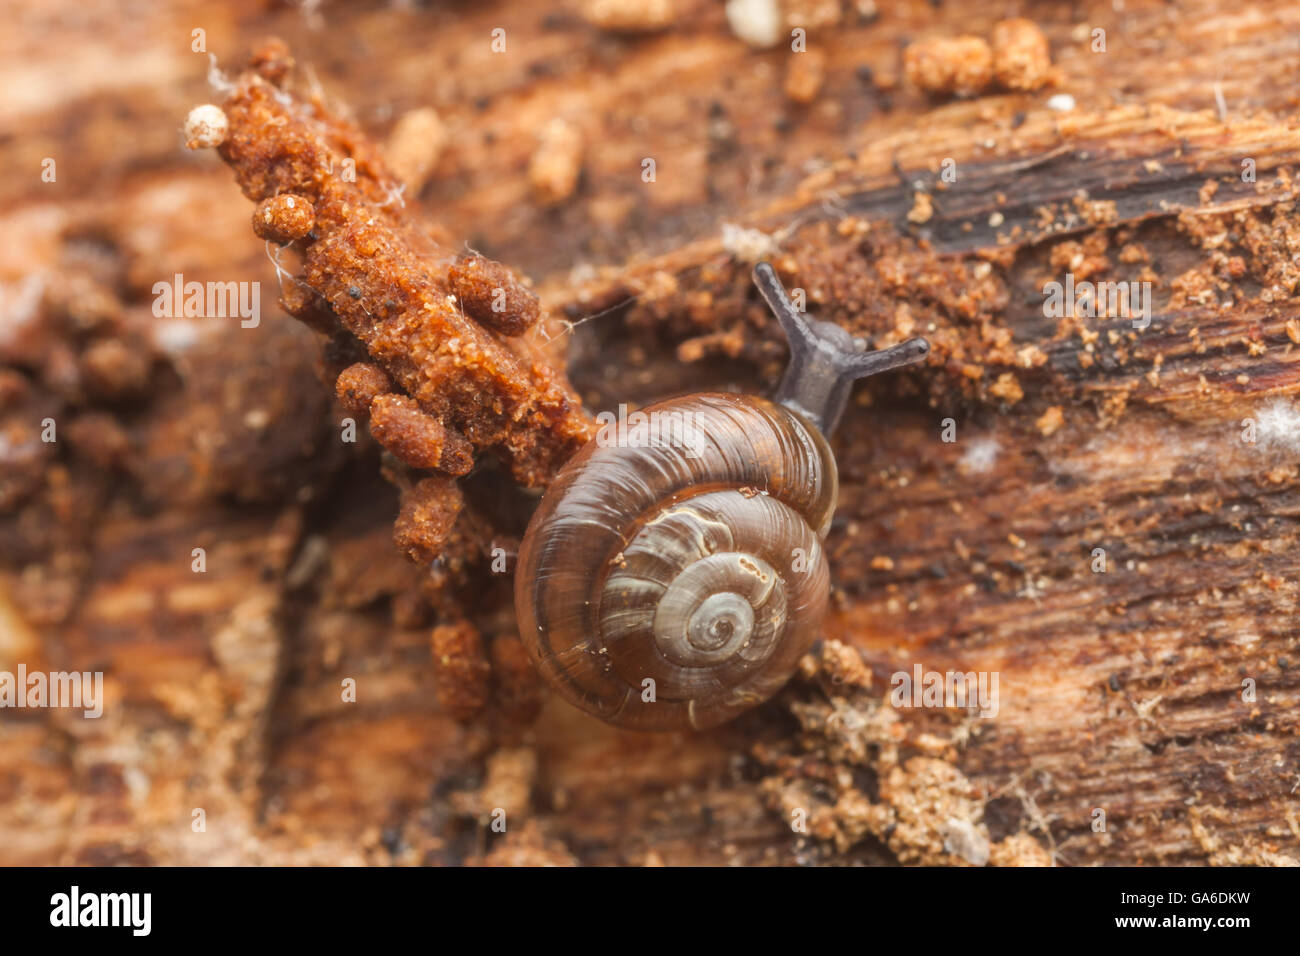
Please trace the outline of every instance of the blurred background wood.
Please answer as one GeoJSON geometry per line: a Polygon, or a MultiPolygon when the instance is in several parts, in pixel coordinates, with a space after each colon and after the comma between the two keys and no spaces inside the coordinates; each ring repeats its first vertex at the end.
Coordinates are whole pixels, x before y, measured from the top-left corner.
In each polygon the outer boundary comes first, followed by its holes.
{"type": "MultiPolygon", "coordinates": [[[[944,826],[969,823],[1001,863],[1279,863],[1300,860],[1296,520],[1300,499],[1294,190],[1300,10],[1287,3],[990,4],[792,4],[825,71],[811,103],[787,97],[788,44],[757,52],[736,38],[719,3],[683,0],[665,29],[632,36],[591,25],[580,3],[329,3],[22,4],[0,40],[0,376],[0,668],[104,670],[108,701],[98,722],[63,711],[0,711],[0,863],[663,863],[956,862],[969,856],[944,826]],[[395,626],[392,604],[412,575],[390,542],[396,503],[372,445],[341,446],[312,335],[273,307],[277,271],[248,225],[252,209],[213,154],[184,150],[180,128],[190,107],[210,100],[208,52],[232,65],[266,34],[284,37],[304,71],[381,143],[415,110],[436,110],[444,146],[409,207],[445,236],[531,275],[552,315],[566,317],[570,375],[592,408],[710,387],[772,388],[784,347],[749,288],[747,257],[768,253],[807,290],[811,309],[883,344],[913,328],[937,346],[930,366],[864,390],[837,437],[843,504],[828,544],[837,594],[827,636],[863,655],[868,686],[811,677],[750,717],[707,735],[651,737],[613,731],[552,700],[531,728],[490,715],[462,726],[439,710],[426,626],[395,626]],[[902,47],[927,35],[988,34],[1010,13],[1033,18],[1050,38],[1058,83],[1035,93],[932,100],[902,81],[902,47]],[[1000,673],[999,716],[904,711],[884,722],[890,674],[914,666],[1000,673]],[[1124,320],[1059,321],[1043,315],[1042,284],[1071,270],[1078,278],[1152,282],[1153,325],[1138,333],[1124,320]],[[151,287],[179,272],[188,280],[261,282],[262,322],[155,320],[151,287]],[[581,166],[570,195],[542,202],[529,170],[559,120],[581,166]],[[54,447],[33,438],[48,415],[61,429],[54,447]],[[511,825],[502,836],[484,822],[504,802],[511,825]],[[791,808],[810,810],[811,833],[792,831],[791,808]],[[135,354],[148,356],[143,394],[131,374],[135,354]],[[1093,573],[1094,548],[1107,550],[1107,574],[1093,573]],[[942,419],[954,419],[957,442],[939,440],[942,419]]],[[[508,582],[486,582],[481,628],[511,632],[508,582]]]]}

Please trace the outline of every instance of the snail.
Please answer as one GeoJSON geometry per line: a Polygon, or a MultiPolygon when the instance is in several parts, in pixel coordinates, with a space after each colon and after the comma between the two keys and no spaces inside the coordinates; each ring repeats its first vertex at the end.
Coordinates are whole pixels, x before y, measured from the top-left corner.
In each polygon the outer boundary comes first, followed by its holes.
{"type": "Polygon", "coordinates": [[[781,324],[790,346],[790,362],[773,400],[747,394],[701,393],[662,401],[642,409],[633,428],[611,438],[605,428],[564,465],[534,513],[519,549],[514,600],[522,639],[543,678],[569,702],[610,724],[644,730],[704,729],[724,722],[775,694],[820,634],[829,592],[829,570],[821,542],[829,530],[838,488],[836,464],[827,440],[842,414],[854,380],[921,361],[930,351],[926,339],[914,338],[881,351],[867,351],[838,325],[809,318],[795,308],[770,263],[758,263],[753,281],[781,324]]]}

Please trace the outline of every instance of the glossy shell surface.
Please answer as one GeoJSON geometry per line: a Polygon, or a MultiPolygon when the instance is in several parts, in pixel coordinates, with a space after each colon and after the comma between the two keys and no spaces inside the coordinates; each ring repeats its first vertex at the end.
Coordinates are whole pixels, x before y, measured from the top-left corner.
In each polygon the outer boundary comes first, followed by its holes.
{"type": "Polygon", "coordinates": [[[822,543],[836,503],[837,483],[834,458],[822,435],[798,415],[759,396],[705,393],[660,402],[627,417],[626,428],[611,424],[566,464],[544,497],[522,541],[514,588],[521,636],[544,678],[574,705],[612,724],[647,730],[700,729],[720,724],[776,693],[819,634],[830,584],[822,543]]]}

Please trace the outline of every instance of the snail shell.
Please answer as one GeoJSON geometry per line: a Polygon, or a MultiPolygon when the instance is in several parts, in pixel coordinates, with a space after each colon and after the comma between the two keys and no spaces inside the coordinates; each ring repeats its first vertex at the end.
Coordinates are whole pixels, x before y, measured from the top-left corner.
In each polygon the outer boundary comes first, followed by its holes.
{"type": "Polygon", "coordinates": [[[534,515],[520,548],[514,593],[521,635],[543,677],[574,705],[612,724],[646,730],[699,729],[722,723],[777,692],[818,635],[829,590],[829,572],[820,541],[828,529],[838,493],[834,458],[823,436],[796,413],[758,396],[704,393],[661,402],[642,409],[649,426],[635,443],[589,442],[560,472],[534,515]],[[646,678],[653,679],[654,700],[648,700],[646,678]],[[680,422],[689,422],[689,436],[683,439],[680,422]]]}

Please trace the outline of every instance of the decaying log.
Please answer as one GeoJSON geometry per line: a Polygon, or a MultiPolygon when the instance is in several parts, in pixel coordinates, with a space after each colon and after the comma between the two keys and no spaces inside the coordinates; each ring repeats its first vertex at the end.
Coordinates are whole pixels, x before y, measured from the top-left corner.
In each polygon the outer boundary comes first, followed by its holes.
{"type": "Polygon", "coordinates": [[[107,701],[97,722],[63,710],[0,710],[0,862],[749,863],[1289,863],[1300,860],[1296,517],[1300,507],[1300,389],[1293,62],[1300,16],[1290,4],[1130,3],[1078,15],[1034,4],[1058,74],[1046,90],[936,100],[904,81],[902,48],[917,38],[992,34],[1003,6],[897,3],[863,19],[847,5],[808,32],[823,75],[812,96],[787,96],[788,49],[756,51],[735,37],[719,4],[683,2],[670,26],[631,35],[588,23],[579,4],[452,4],[429,10],[322,5],[317,22],[291,6],[182,4],[126,24],[68,20],[59,34],[34,4],[4,42],[4,168],[35,172],[0,179],[0,668],[103,670],[107,701]],[[427,576],[393,548],[393,520],[419,507],[413,481],[366,434],[342,444],[332,377],[360,359],[273,309],[279,274],[249,225],[254,209],[213,154],[184,151],[179,130],[191,106],[219,99],[187,34],[200,25],[224,67],[274,32],[369,138],[404,148],[400,118],[432,106],[446,132],[430,173],[407,157],[404,221],[533,277],[554,353],[589,410],[707,388],[772,389],[785,347],[747,279],[754,257],[769,256],[814,312],[880,345],[924,333],[935,349],[926,367],[862,387],[836,438],[842,501],[828,544],[836,599],[823,646],[778,700],[711,734],[646,736],[612,730],[548,698],[537,721],[515,655],[509,576],[491,573],[491,547],[511,553],[534,500],[497,467],[462,480],[465,503],[442,564],[427,576]],[[891,676],[915,667],[998,674],[998,715],[890,706],[891,676]],[[188,281],[260,281],[262,321],[155,319],[152,286],[179,273],[188,281]],[[439,699],[433,628],[466,624],[481,636],[493,686],[459,723],[439,699]],[[1151,321],[1047,315],[1043,287],[1069,273],[1078,281],[1151,283],[1151,321]],[[542,146],[552,193],[542,197],[528,171],[542,146]],[[1107,52],[1093,51],[1091,26],[1107,29],[1107,52]],[[493,28],[507,30],[507,53],[491,52],[493,28]],[[39,441],[44,418],[58,423],[58,442],[39,441]],[[57,181],[40,181],[42,158],[57,160],[57,181]],[[506,834],[487,824],[505,806],[506,834]]]}

